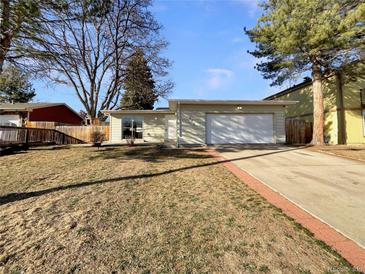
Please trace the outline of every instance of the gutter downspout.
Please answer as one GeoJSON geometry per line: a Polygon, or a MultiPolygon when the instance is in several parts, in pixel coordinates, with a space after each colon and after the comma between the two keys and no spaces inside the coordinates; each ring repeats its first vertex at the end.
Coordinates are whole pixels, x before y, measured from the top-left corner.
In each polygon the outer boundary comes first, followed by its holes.
{"type": "Polygon", "coordinates": [[[177,148],[181,147],[180,146],[180,142],[181,126],[181,115],[180,102],[178,102],[177,105],[177,121],[178,123],[177,128],[176,132],[177,130],[177,148]]]}

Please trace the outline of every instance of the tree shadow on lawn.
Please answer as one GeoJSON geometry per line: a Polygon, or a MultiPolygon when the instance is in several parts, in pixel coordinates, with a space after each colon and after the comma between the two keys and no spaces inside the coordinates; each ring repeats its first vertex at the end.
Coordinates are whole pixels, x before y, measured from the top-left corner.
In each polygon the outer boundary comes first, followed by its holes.
{"type": "Polygon", "coordinates": [[[2,205],[44,195],[60,191],[71,189],[75,189],[83,187],[114,182],[130,180],[137,179],[144,179],[159,176],[170,174],[176,172],[188,170],[198,168],[217,165],[220,164],[242,160],[255,158],[262,157],[275,154],[284,153],[290,151],[303,149],[303,147],[299,147],[295,148],[291,148],[286,150],[282,150],[270,152],[248,156],[230,159],[224,160],[219,160],[209,163],[200,164],[172,169],[160,172],[145,174],[126,176],[117,177],[98,180],[92,181],[88,181],[65,185],[46,189],[37,191],[28,192],[10,193],[6,195],[0,197],[0,205],[2,205]]]}
{"type": "Polygon", "coordinates": [[[181,149],[162,149],[157,146],[145,145],[143,146],[139,146],[127,147],[122,150],[118,147],[109,147],[95,151],[95,154],[89,157],[89,160],[103,159],[107,159],[126,160],[133,158],[134,159],[139,159],[147,162],[151,162],[155,163],[164,162],[175,159],[206,159],[212,157],[208,154],[203,154],[200,152],[207,152],[207,148],[181,149]]]}

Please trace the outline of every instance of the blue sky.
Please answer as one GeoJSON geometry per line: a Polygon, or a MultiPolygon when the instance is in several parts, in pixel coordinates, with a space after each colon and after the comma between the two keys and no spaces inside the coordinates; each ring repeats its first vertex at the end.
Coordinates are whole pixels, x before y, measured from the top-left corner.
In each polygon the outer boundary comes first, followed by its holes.
{"type": "MultiPolygon", "coordinates": [[[[175,83],[175,87],[169,98],[202,99],[261,99],[281,89],[278,87],[269,87],[270,82],[263,79],[259,72],[254,69],[256,60],[247,53],[247,49],[253,49],[253,45],[244,33],[243,29],[245,26],[249,28],[254,26],[260,13],[256,0],[212,1],[191,1],[155,1],[152,10],[158,20],[164,27],[162,34],[171,45],[162,53],[173,61],[173,65],[170,71],[170,78],[175,83]]],[[[82,108],[72,88],[66,86],[50,84],[40,81],[34,81],[34,86],[37,92],[36,101],[65,102],[78,111],[82,108]]],[[[167,106],[167,101],[162,99],[155,106],[167,106]]]]}

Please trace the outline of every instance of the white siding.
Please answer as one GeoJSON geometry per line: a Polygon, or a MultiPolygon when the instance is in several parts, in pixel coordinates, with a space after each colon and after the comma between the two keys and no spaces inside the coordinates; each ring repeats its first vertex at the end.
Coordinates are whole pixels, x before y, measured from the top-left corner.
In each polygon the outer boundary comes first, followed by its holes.
{"type": "MultiPolygon", "coordinates": [[[[143,141],[154,143],[163,143],[167,138],[167,121],[173,119],[177,119],[177,132],[179,144],[194,144],[201,145],[206,144],[206,118],[208,114],[273,114],[274,143],[285,143],[285,119],[284,112],[285,108],[282,106],[258,106],[236,105],[181,105],[177,111],[177,115],[155,113],[132,115],[135,116],[144,116],[144,124],[143,141]]],[[[110,121],[110,141],[113,143],[123,143],[121,129],[123,114],[111,114],[110,121]]]]}
{"type": "Polygon", "coordinates": [[[166,115],[165,118],[165,128],[166,126],[165,135],[165,139],[167,140],[176,142],[177,128],[177,120],[176,115],[166,115]]]}
{"type": "Polygon", "coordinates": [[[143,138],[145,142],[158,143],[163,143],[165,138],[165,123],[166,125],[165,119],[165,115],[161,114],[155,115],[146,115],[144,116],[143,133],[143,138]]]}
{"type": "Polygon", "coordinates": [[[143,116],[144,120],[143,125],[143,141],[153,143],[163,143],[165,139],[166,131],[166,117],[165,119],[166,114],[160,114],[137,114],[133,115],[115,114],[110,114],[110,143],[123,143],[122,136],[122,120],[123,116],[143,116]]]}
{"type": "Polygon", "coordinates": [[[117,143],[122,141],[122,136],[121,131],[122,133],[121,127],[122,115],[116,114],[114,114],[110,116],[110,141],[113,143],[117,143]]]}

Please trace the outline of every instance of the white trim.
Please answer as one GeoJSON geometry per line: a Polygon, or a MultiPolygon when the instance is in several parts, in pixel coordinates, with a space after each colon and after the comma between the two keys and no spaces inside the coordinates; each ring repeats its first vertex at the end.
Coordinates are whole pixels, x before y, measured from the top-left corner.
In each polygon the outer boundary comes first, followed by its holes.
{"type": "Polygon", "coordinates": [[[185,104],[192,105],[190,104],[203,105],[212,105],[210,104],[217,105],[293,105],[298,103],[298,101],[294,101],[278,100],[273,101],[253,100],[214,100],[184,99],[171,99],[167,101],[170,103],[176,103],[185,104]]]}
{"type": "Polygon", "coordinates": [[[127,115],[140,114],[146,115],[151,114],[174,114],[175,112],[168,110],[102,110],[100,111],[106,114],[123,114],[127,115]]]}

